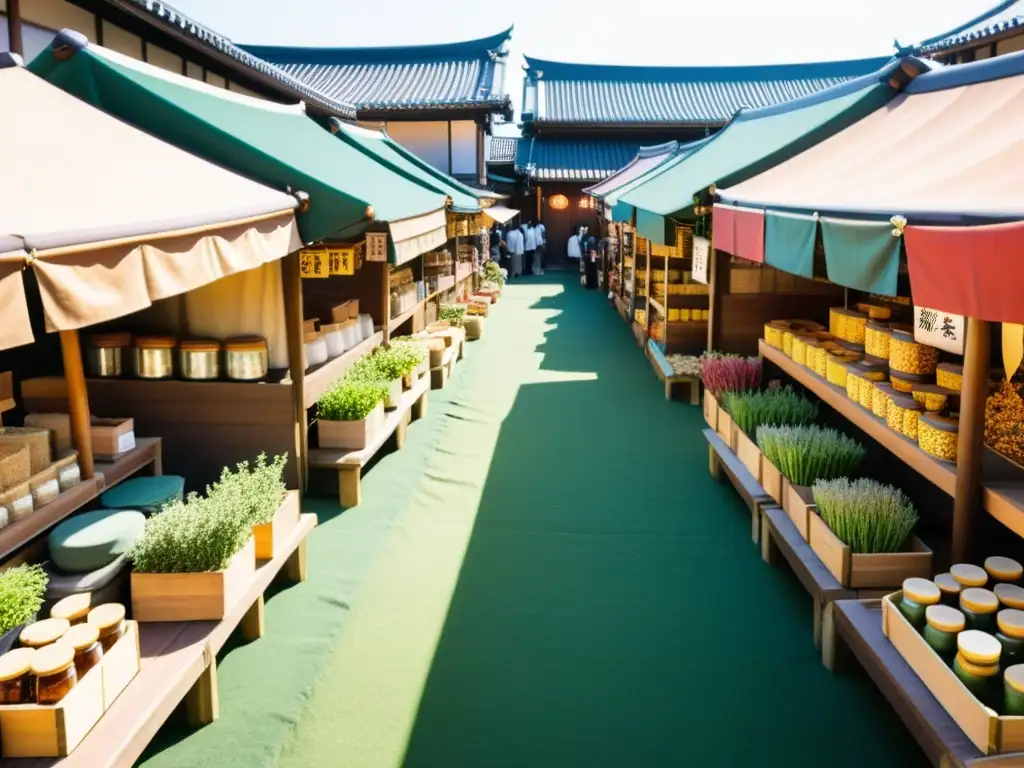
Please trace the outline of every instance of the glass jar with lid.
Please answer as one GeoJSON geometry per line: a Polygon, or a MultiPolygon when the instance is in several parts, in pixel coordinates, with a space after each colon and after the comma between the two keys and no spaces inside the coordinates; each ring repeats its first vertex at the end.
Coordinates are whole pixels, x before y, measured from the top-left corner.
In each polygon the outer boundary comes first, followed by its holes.
{"type": "Polygon", "coordinates": [[[956,581],[964,587],[984,587],[988,582],[988,573],[982,568],[972,564],[961,563],[951,566],[950,573],[956,581]]]}
{"type": "Polygon", "coordinates": [[[84,623],[91,606],[91,592],[84,592],[70,595],[60,600],[54,604],[50,611],[50,618],[65,619],[72,625],[84,623]]]}
{"type": "Polygon", "coordinates": [[[269,371],[269,354],[266,339],[258,336],[241,336],[228,339],[224,345],[225,367],[227,378],[234,381],[258,381],[264,379],[269,371]]]}
{"type": "Polygon", "coordinates": [[[917,440],[919,419],[924,410],[924,406],[916,401],[912,396],[896,392],[889,400],[887,408],[887,425],[893,430],[912,440],[917,440]]]}
{"type": "Polygon", "coordinates": [[[955,462],[957,458],[959,423],[958,419],[929,412],[921,415],[918,424],[918,445],[922,451],[935,458],[946,461],[955,462]]]}
{"type": "Polygon", "coordinates": [[[962,611],[947,605],[932,605],[927,607],[925,614],[926,624],[923,629],[923,636],[927,643],[942,657],[949,661],[957,654],[957,635],[965,629],[966,621],[962,611]]]}
{"type": "Polygon", "coordinates": [[[990,556],[984,562],[984,568],[993,583],[1015,583],[1021,580],[1024,575],[1024,567],[1017,561],[1008,557],[996,556],[990,556]]]}
{"type": "Polygon", "coordinates": [[[70,622],[65,618],[49,618],[26,626],[19,635],[19,640],[22,646],[36,648],[47,646],[59,640],[70,628],[70,622]]]}
{"type": "Polygon", "coordinates": [[[0,656],[0,704],[5,705],[25,704],[34,701],[35,693],[35,681],[31,671],[32,660],[36,652],[35,648],[25,648],[13,649],[0,656]]]}
{"type": "Polygon", "coordinates": [[[887,419],[888,405],[894,392],[891,384],[885,381],[878,381],[873,383],[872,390],[872,404],[871,408],[874,415],[882,419],[887,419]]]}
{"type": "Polygon", "coordinates": [[[999,609],[999,601],[995,594],[987,589],[973,587],[962,590],[960,597],[960,609],[966,617],[969,628],[973,630],[978,630],[990,633],[996,631],[996,615],[999,609]]]}
{"type": "Polygon", "coordinates": [[[1000,583],[993,586],[993,591],[999,600],[1002,607],[1020,610],[1024,610],[1024,589],[1016,584],[1000,583]]]}
{"type": "Polygon", "coordinates": [[[58,642],[36,651],[31,664],[31,672],[36,678],[36,703],[41,704],[57,704],[77,685],[78,679],[74,662],[75,658],[75,651],[68,643],[58,642]]]}
{"type": "Polygon", "coordinates": [[[935,575],[933,581],[939,587],[941,594],[941,602],[946,605],[956,608],[958,608],[960,594],[963,588],[961,584],[949,573],[935,575]]]}
{"type": "Polygon", "coordinates": [[[1003,609],[997,613],[997,631],[995,636],[1002,646],[1002,660],[1004,665],[1012,665],[1024,661],[1024,611],[1013,609],[1003,609]]]}
{"type": "Polygon", "coordinates": [[[1004,683],[1003,715],[1012,716],[1024,716],[1024,665],[1017,664],[1006,668],[1003,679],[1004,683]]]}
{"type": "Polygon", "coordinates": [[[79,680],[101,661],[104,652],[99,639],[99,629],[94,625],[86,623],[73,626],[59,642],[70,645],[74,650],[74,662],[77,674],[79,680]]]}
{"type": "Polygon", "coordinates": [[[941,597],[939,589],[932,581],[914,576],[903,581],[902,597],[899,606],[900,610],[910,623],[921,630],[925,624],[925,616],[927,607],[938,603],[941,597]]]}
{"type": "Polygon", "coordinates": [[[177,340],[170,336],[141,336],[136,338],[133,353],[133,373],[137,378],[153,380],[172,378],[174,372],[174,351],[177,345],[177,340]]]}
{"type": "Polygon", "coordinates": [[[953,664],[953,670],[956,675],[984,706],[994,707],[1000,698],[997,685],[999,677],[1002,646],[994,637],[987,633],[973,630],[966,630],[957,636],[958,651],[953,664]]]}
{"type": "Polygon", "coordinates": [[[92,609],[88,614],[87,621],[98,629],[99,637],[104,653],[108,653],[116,642],[123,636],[126,629],[124,621],[125,617],[125,609],[123,605],[116,603],[107,603],[92,609]]]}

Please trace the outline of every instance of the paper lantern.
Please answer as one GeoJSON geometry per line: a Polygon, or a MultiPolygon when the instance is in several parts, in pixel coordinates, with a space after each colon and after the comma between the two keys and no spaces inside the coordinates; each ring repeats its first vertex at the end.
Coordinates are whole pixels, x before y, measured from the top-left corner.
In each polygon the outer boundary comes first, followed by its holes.
{"type": "Polygon", "coordinates": [[[549,200],[549,204],[552,209],[557,210],[563,210],[567,208],[569,204],[568,198],[562,194],[555,194],[549,200]]]}

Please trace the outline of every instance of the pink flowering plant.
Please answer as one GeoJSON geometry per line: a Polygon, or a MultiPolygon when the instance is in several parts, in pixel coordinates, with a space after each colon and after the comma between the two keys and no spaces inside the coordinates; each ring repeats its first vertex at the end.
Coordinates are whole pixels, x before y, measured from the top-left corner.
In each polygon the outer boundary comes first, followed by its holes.
{"type": "Polygon", "coordinates": [[[762,374],[762,360],[757,357],[744,357],[719,353],[706,353],[700,360],[701,375],[705,389],[711,392],[716,398],[727,392],[739,392],[757,389],[760,385],[762,374]]]}

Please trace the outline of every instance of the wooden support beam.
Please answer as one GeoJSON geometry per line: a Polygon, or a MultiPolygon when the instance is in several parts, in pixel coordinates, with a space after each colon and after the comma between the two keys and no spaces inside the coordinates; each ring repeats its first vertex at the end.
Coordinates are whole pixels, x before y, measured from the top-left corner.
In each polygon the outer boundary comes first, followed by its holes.
{"type": "Polygon", "coordinates": [[[240,626],[242,637],[247,641],[253,641],[262,637],[265,633],[265,627],[264,610],[265,606],[264,595],[261,593],[243,617],[240,626]]]}
{"type": "Polygon", "coordinates": [[[982,466],[985,406],[988,393],[991,356],[990,324],[986,321],[969,318],[967,322],[958,442],[951,553],[952,562],[966,562],[970,554],[973,513],[982,506],[982,466]]]}
{"type": "Polygon", "coordinates": [[[307,577],[307,539],[304,537],[298,547],[286,562],[283,571],[286,579],[295,583],[306,581],[307,577]]]}
{"type": "Polygon", "coordinates": [[[542,188],[539,183],[536,188],[536,221],[541,221],[542,215],[542,200],[543,202],[542,188]]]}
{"type": "Polygon", "coordinates": [[[212,657],[209,664],[186,695],[185,704],[187,720],[192,727],[199,727],[211,724],[219,718],[219,695],[216,662],[212,657]]]}
{"type": "Polygon", "coordinates": [[[297,252],[287,255],[281,262],[287,343],[292,387],[293,415],[295,432],[295,460],[297,464],[298,489],[302,492],[306,491],[308,476],[307,456],[308,446],[307,432],[308,428],[305,405],[305,380],[303,320],[303,303],[299,256],[297,252]]]}
{"type": "Polygon", "coordinates": [[[91,418],[84,372],[79,333],[77,330],[60,331],[60,337],[64,369],[67,386],[69,412],[73,442],[78,453],[78,463],[83,480],[94,477],[94,463],[91,439],[91,418]]]}
{"type": "Polygon", "coordinates": [[[24,56],[24,51],[22,25],[21,0],[8,0],[7,5],[8,49],[13,53],[24,56]]]}

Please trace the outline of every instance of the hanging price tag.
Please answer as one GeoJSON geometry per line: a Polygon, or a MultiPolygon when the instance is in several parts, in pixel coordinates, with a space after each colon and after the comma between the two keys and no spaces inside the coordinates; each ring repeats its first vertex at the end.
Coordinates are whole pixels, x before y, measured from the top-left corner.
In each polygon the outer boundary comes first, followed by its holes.
{"type": "Polygon", "coordinates": [[[366,233],[366,260],[372,262],[387,262],[387,233],[366,233]]]}
{"type": "Polygon", "coordinates": [[[325,249],[302,249],[299,254],[300,262],[300,274],[302,278],[327,278],[329,275],[329,262],[328,251],[325,249]]]}
{"type": "Polygon", "coordinates": [[[914,333],[915,341],[959,355],[964,354],[965,320],[963,316],[924,307],[915,306],[914,333]]]}
{"type": "Polygon", "coordinates": [[[693,239],[692,262],[692,279],[703,284],[708,284],[708,275],[710,248],[710,242],[706,238],[695,236],[693,239]]]}
{"type": "Polygon", "coordinates": [[[337,275],[350,276],[354,274],[355,268],[355,249],[351,247],[344,248],[334,248],[328,249],[329,265],[329,271],[331,275],[337,275]]]}

